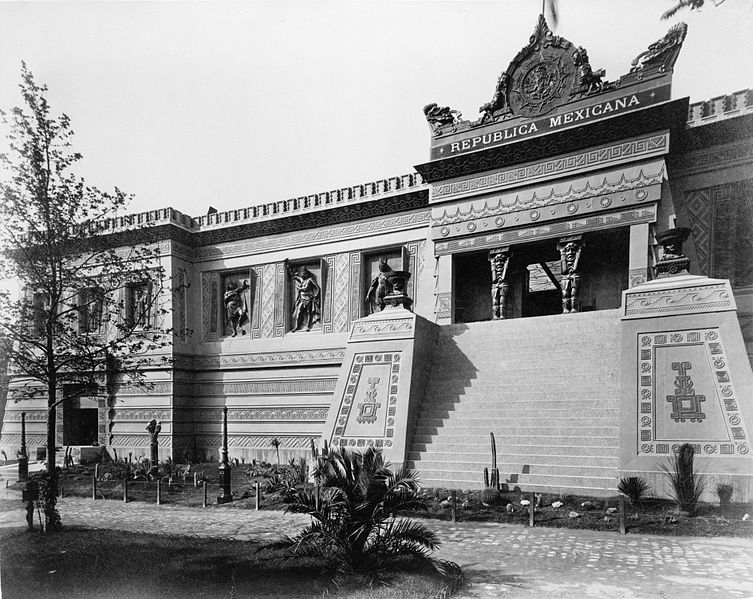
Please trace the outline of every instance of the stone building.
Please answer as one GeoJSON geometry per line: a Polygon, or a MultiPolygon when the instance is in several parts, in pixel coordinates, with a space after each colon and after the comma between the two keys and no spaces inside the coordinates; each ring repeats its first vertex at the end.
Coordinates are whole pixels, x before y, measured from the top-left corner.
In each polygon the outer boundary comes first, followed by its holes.
{"type": "MultiPolygon", "coordinates": [[[[495,433],[501,482],[511,488],[613,494],[619,477],[639,472],[660,487],[659,467],[683,441],[693,443],[705,473],[736,485],[738,499],[752,499],[749,423],[753,422],[753,178],[753,90],[744,90],[697,103],[671,97],[672,71],[687,29],[679,24],[635,58],[623,76],[613,81],[591,66],[586,50],[552,34],[541,16],[530,39],[499,78],[477,121],[462,120],[456,111],[430,103],[423,109],[431,131],[430,159],[411,174],[254,207],[190,217],[170,208],[119,218],[110,227],[116,244],[138,243],[137,224],[149,222],[160,235],[165,267],[174,280],[188,286],[171,297],[172,364],[149,369],[150,390],[114,384],[114,391],[64,404],[59,410],[58,444],[80,446],[93,439],[120,454],[148,455],[147,421],[162,421],[160,457],[200,460],[219,453],[222,407],[227,406],[230,457],[273,460],[278,441],[281,460],[307,454],[312,440],[355,449],[380,446],[391,460],[418,469],[424,485],[463,488],[483,487],[483,468],[490,466],[489,432],[495,433]]],[[[4,412],[0,447],[10,454],[19,447],[20,410],[27,412],[27,445],[44,446],[45,405],[8,403],[4,412]]],[[[125,305],[132,311],[139,301],[135,294],[125,305]]]]}

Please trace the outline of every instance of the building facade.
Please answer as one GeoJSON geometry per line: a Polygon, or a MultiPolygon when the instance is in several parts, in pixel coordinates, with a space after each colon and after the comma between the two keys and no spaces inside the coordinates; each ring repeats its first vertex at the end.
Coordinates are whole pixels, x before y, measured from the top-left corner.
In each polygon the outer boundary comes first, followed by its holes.
{"type": "MultiPolygon", "coordinates": [[[[452,109],[429,103],[423,110],[431,131],[430,159],[411,174],[254,207],[190,217],[170,208],[119,218],[110,228],[116,246],[138,243],[141,223],[159,234],[164,267],[181,289],[162,301],[170,314],[143,325],[174,328],[169,364],[148,368],[149,389],[111,382],[102,393],[62,404],[58,409],[58,445],[100,444],[123,455],[148,455],[150,419],[161,421],[160,455],[178,460],[216,457],[220,446],[222,409],[227,406],[230,458],[274,460],[308,455],[312,440],[355,449],[376,445],[393,461],[418,469],[425,486],[479,488],[491,459],[489,432],[495,435],[501,483],[513,488],[611,494],[620,476],[638,473],[661,486],[659,469],[682,442],[692,442],[707,474],[736,485],[742,498],[751,499],[753,466],[749,439],[753,411],[753,91],[746,90],[695,103],[671,97],[672,71],[687,29],[680,24],[636,57],[626,74],[612,82],[590,65],[587,51],[552,33],[541,16],[530,39],[499,78],[477,121],[465,121],[452,109]]],[[[25,411],[28,447],[45,446],[45,403],[7,401],[4,407],[0,446],[9,456],[20,447],[20,413],[25,411]]],[[[124,303],[126,310],[138,310],[135,290],[124,303]]]]}

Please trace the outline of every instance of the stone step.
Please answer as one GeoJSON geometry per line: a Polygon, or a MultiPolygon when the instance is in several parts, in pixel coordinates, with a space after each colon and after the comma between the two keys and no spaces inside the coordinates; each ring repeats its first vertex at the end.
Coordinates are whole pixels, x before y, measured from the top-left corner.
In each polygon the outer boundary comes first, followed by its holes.
{"type": "MultiPolygon", "coordinates": [[[[550,465],[542,464],[519,464],[503,462],[498,462],[498,468],[501,477],[509,478],[513,475],[552,475],[592,477],[611,477],[616,476],[618,466],[594,466],[574,465],[566,466],[559,464],[550,465]]],[[[469,462],[463,461],[441,462],[420,460],[420,461],[408,461],[408,468],[430,474],[435,472],[446,471],[470,471],[478,473],[483,479],[484,468],[490,468],[490,462],[469,462]]]]}
{"type": "MultiPolygon", "coordinates": [[[[564,437],[560,435],[514,435],[510,434],[501,439],[505,447],[518,447],[528,444],[558,447],[617,446],[618,442],[618,435],[605,436],[570,436],[564,437]]],[[[479,434],[467,435],[446,434],[442,435],[413,434],[413,443],[419,444],[440,443],[442,447],[449,449],[458,446],[470,445],[487,446],[490,442],[488,432],[479,434]]]]}
{"type": "MultiPolygon", "coordinates": [[[[616,468],[619,464],[619,458],[615,456],[569,455],[534,454],[524,455],[509,453],[502,454],[498,451],[498,464],[504,463],[520,467],[520,471],[524,465],[550,466],[555,465],[568,466],[581,461],[585,458],[590,466],[599,467],[616,468]]],[[[427,451],[411,451],[408,455],[408,459],[417,462],[427,463],[432,462],[456,462],[461,454],[464,461],[481,464],[485,467],[491,467],[491,450],[484,452],[464,452],[460,454],[453,452],[427,451]]]]}
{"type": "Polygon", "coordinates": [[[590,423],[571,426],[542,426],[534,423],[526,426],[521,423],[508,421],[498,426],[494,425],[491,421],[477,425],[468,424],[464,421],[451,421],[443,426],[423,426],[419,425],[414,428],[414,436],[430,435],[434,437],[441,436],[445,438],[449,436],[482,436],[489,440],[489,433],[493,432],[496,437],[508,439],[512,437],[529,436],[568,437],[583,436],[589,438],[593,436],[602,437],[619,437],[619,426],[594,426],[590,423]]]}
{"type": "MultiPolygon", "coordinates": [[[[507,483],[502,481],[503,489],[527,492],[537,492],[555,495],[580,495],[588,497],[605,498],[611,498],[618,495],[615,485],[599,480],[594,481],[586,479],[582,480],[576,485],[569,484],[565,485],[550,477],[548,481],[552,483],[544,482],[533,483],[527,480],[523,480],[516,483],[507,483]]],[[[468,490],[481,490],[485,487],[483,481],[458,479],[452,480],[424,477],[418,480],[423,489],[430,489],[434,488],[468,490]]]]}
{"type": "MultiPolygon", "coordinates": [[[[532,424],[549,421],[564,422],[572,421],[577,422],[582,422],[584,416],[576,414],[571,410],[559,408],[551,408],[547,409],[532,407],[524,410],[509,411],[504,416],[496,414],[485,417],[471,410],[466,414],[462,414],[462,422],[482,424],[488,422],[494,422],[509,423],[513,421],[517,423],[524,423],[528,422],[532,424]]],[[[456,410],[424,409],[419,415],[418,425],[443,426],[450,417],[463,412],[456,410]]],[[[614,422],[614,418],[619,416],[619,408],[583,408],[582,413],[593,419],[614,422]]]]}
{"type": "Polygon", "coordinates": [[[557,409],[569,409],[577,405],[584,405],[594,407],[619,408],[619,400],[617,395],[607,396],[602,393],[594,393],[587,395],[552,397],[551,393],[530,392],[526,395],[518,394],[499,394],[492,397],[464,396],[462,398],[456,397],[427,396],[421,407],[445,409],[451,408],[455,411],[460,408],[467,406],[487,411],[494,410],[505,410],[505,411],[530,408],[542,409],[546,408],[557,409]]]}
{"type": "MultiPolygon", "coordinates": [[[[535,456],[549,455],[562,456],[573,456],[618,457],[618,447],[616,439],[611,444],[597,445],[575,445],[531,444],[525,440],[515,445],[497,442],[497,456],[514,455],[530,456],[531,460],[536,460],[535,456]]],[[[490,443],[487,435],[485,442],[471,443],[455,443],[451,445],[443,443],[415,442],[411,445],[411,451],[420,453],[439,450],[458,454],[469,453],[490,452],[490,443]]]]}

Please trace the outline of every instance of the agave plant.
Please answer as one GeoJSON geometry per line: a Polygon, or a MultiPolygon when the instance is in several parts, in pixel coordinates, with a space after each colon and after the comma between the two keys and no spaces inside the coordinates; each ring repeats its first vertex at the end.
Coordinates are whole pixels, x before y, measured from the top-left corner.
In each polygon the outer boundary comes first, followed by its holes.
{"type": "Polygon", "coordinates": [[[320,481],[320,496],[310,490],[297,491],[284,509],[288,512],[310,514],[313,522],[293,537],[284,537],[280,544],[293,550],[294,554],[320,559],[331,576],[333,586],[338,587],[346,577],[354,575],[364,577],[370,585],[385,583],[385,574],[398,565],[409,561],[419,565],[430,566],[445,574],[445,563],[430,557],[439,544],[436,534],[424,525],[395,515],[400,512],[426,507],[426,501],[420,490],[415,472],[402,469],[392,471],[378,450],[369,447],[364,454],[331,449],[319,459],[316,475],[320,481]]]}
{"type": "Polygon", "coordinates": [[[631,476],[621,478],[618,484],[618,491],[628,497],[632,505],[638,505],[641,501],[644,495],[649,491],[650,487],[649,483],[642,477],[631,476]]]}
{"type": "Polygon", "coordinates": [[[659,465],[670,482],[674,492],[674,497],[680,510],[692,514],[705,487],[706,480],[703,476],[694,470],[694,450],[692,445],[685,443],[679,449],[668,465],[663,464],[659,465]]]}

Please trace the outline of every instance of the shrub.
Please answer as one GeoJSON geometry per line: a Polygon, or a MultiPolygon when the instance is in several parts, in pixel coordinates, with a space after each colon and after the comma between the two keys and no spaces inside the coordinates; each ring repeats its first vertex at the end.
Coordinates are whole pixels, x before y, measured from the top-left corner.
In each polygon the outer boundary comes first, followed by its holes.
{"type": "Polygon", "coordinates": [[[720,508],[726,507],[730,502],[734,491],[734,487],[732,485],[723,483],[717,483],[715,490],[715,494],[719,500],[720,508]]]}
{"type": "Polygon", "coordinates": [[[640,503],[644,495],[649,491],[650,487],[649,483],[641,477],[632,476],[621,478],[617,487],[619,492],[628,497],[633,505],[636,505],[640,503]]]}
{"type": "Polygon", "coordinates": [[[502,502],[502,496],[501,492],[497,489],[493,487],[488,487],[482,491],[481,496],[481,503],[488,505],[497,505],[502,502]]]}
{"type": "Polygon", "coordinates": [[[422,565],[430,565],[442,573],[446,573],[446,565],[429,555],[438,547],[437,535],[423,524],[394,516],[398,512],[427,508],[427,500],[420,491],[415,472],[400,469],[393,472],[384,461],[380,451],[370,448],[363,454],[354,452],[331,450],[319,459],[316,475],[320,481],[320,492],[305,489],[294,494],[285,508],[285,512],[304,513],[312,516],[312,523],[293,537],[284,537],[280,544],[290,549],[294,554],[320,559],[332,576],[332,586],[339,586],[345,576],[354,575],[365,578],[369,584],[385,583],[384,576],[407,561],[422,565]]]}
{"type": "Polygon", "coordinates": [[[693,446],[685,442],[669,463],[660,465],[664,473],[668,477],[674,492],[674,499],[677,503],[680,510],[693,514],[699,499],[705,487],[705,479],[694,470],[694,451],[693,446]]]}

